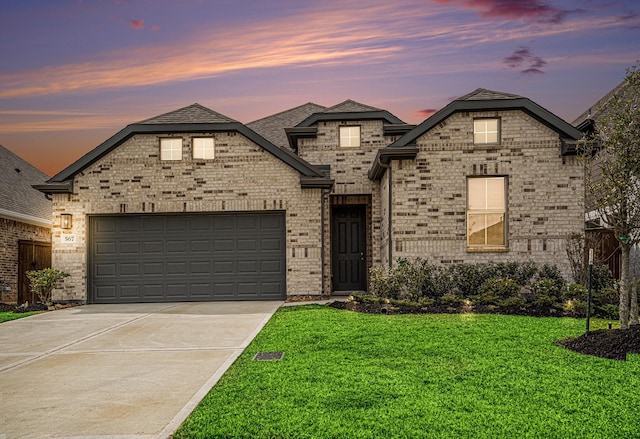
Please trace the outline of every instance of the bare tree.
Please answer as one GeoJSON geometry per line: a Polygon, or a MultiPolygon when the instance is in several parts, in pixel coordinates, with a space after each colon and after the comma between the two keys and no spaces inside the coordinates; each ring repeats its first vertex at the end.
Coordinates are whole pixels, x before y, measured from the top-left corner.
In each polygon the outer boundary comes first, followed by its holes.
{"type": "Polygon", "coordinates": [[[640,75],[637,65],[627,70],[625,81],[617,91],[605,104],[593,135],[583,140],[581,146],[585,163],[587,198],[588,206],[596,212],[606,227],[611,228],[621,247],[620,302],[620,318],[621,328],[627,329],[630,324],[638,324],[637,299],[637,288],[631,295],[630,268],[630,254],[632,247],[640,242],[640,75]]]}

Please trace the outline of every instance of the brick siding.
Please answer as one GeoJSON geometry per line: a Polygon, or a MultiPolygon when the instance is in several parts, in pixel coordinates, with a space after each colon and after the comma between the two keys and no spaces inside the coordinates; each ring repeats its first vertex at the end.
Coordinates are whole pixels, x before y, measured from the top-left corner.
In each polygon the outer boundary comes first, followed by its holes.
{"type": "Polygon", "coordinates": [[[55,291],[53,300],[86,300],[87,288],[87,229],[87,215],[97,214],[142,213],[275,211],[286,211],[286,247],[287,295],[316,295],[321,293],[321,189],[301,189],[299,181],[299,173],[237,132],[211,134],[215,139],[215,160],[192,160],[191,137],[209,136],[207,134],[153,135],[136,135],[76,176],[74,182],[74,194],[53,194],[53,243],[52,266],[63,269],[72,275],[64,281],[64,287],[55,291]],[[183,159],[179,161],[159,161],[159,141],[160,137],[183,137],[183,159]],[[63,232],[58,226],[60,213],[71,213],[73,217],[73,230],[63,232]],[[75,234],[75,244],[61,244],[62,233],[75,234]]]}

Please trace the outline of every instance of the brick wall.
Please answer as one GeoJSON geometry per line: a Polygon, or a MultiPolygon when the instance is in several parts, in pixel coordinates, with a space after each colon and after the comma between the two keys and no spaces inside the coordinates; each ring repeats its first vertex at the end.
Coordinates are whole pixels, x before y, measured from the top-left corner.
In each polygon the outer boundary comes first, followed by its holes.
{"type": "MultiPolygon", "coordinates": [[[[340,204],[335,201],[341,199],[348,204],[367,204],[367,268],[382,262],[379,244],[382,220],[379,182],[369,181],[368,172],[375,159],[378,150],[393,142],[395,138],[384,136],[382,120],[363,120],[359,121],[331,121],[319,122],[317,128],[317,136],[313,138],[300,139],[298,145],[298,155],[308,162],[314,164],[331,165],[331,178],[335,180],[335,185],[331,194],[334,200],[333,204],[340,204]],[[347,148],[339,147],[339,127],[345,125],[359,125],[361,129],[361,147],[347,148]],[[344,195],[363,195],[365,198],[340,197],[344,195]]],[[[327,205],[325,212],[325,288],[330,291],[331,261],[330,210],[327,205]]]]}
{"type": "Polygon", "coordinates": [[[0,291],[0,301],[4,303],[16,303],[17,299],[18,277],[18,254],[19,250],[18,241],[23,240],[28,240],[44,242],[50,242],[51,238],[51,233],[50,229],[20,222],[4,218],[0,218],[0,280],[7,281],[11,291],[0,291]]]}
{"type": "Polygon", "coordinates": [[[167,135],[136,135],[75,177],[73,194],[55,194],[53,200],[53,265],[72,274],[64,283],[64,288],[55,291],[54,300],[86,300],[87,286],[86,281],[87,215],[111,213],[228,212],[285,210],[286,217],[287,295],[318,295],[321,291],[321,189],[301,189],[299,181],[299,173],[241,135],[233,132],[208,134],[179,134],[183,139],[183,161],[159,161],[159,138],[167,135]],[[215,138],[215,160],[192,160],[191,137],[210,136],[215,138]],[[73,230],[64,231],[57,227],[61,213],[71,213],[73,217],[73,230]],[[62,233],[76,235],[75,244],[61,244],[62,233]]]}
{"type": "Polygon", "coordinates": [[[421,257],[443,264],[466,262],[531,261],[557,264],[569,279],[570,270],[565,250],[565,239],[569,233],[583,231],[583,204],[584,193],[583,170],[575,157],[561,157],[559,135],[521,111],[505,111],[478,113],[456,113],[418,139],[419,153],[415,160],[393,161],[393,257],[421,257]],[[481,175],[495,175],[508,176],[508,250],[504,252],[469,252],[466,245],[466,177],[481,175]],[[502,141],[499,146],[473,146],[473,117],[501,117],[502,141]]]}

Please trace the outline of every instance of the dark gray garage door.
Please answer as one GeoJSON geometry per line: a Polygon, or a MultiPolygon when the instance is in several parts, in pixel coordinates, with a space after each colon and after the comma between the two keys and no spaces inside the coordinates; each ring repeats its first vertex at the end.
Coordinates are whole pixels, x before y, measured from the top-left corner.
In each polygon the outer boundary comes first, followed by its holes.
{"type": "Polygon", "coordinates": [[[90,217],[89,242],[89,303],[249,300],[271,300],[285,298],[285,218],[282,212],[269,213],[255,213],[200,215],[195,214],[96,216],[90,217]]]}

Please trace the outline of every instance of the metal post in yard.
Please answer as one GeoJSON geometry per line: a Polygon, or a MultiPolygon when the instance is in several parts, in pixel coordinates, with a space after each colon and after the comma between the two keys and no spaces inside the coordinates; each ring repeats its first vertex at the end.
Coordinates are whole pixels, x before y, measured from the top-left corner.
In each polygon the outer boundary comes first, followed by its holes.
{"type": "Polygon", "coordinates": [[[588,278],[588,286],[586,320],[586,335],[589,335],[590,327],[591,301],[592,299],[592,277],[593,259],[594,253],[593,249],[589,249],[589,255],[588,278]]]}

